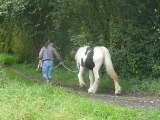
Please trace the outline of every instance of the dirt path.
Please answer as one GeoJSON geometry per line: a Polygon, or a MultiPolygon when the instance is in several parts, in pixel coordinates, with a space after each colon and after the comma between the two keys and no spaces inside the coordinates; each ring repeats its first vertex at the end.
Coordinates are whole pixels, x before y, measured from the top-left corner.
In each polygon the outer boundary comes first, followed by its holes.
{"type": "MultiPolygon", "coordinates": [[[[103,101],[105,103],[109,104],[113,104],[124,107],[136,109],[160,109],[160,97],[155,96],[151,95],[146,95],[135,93],[122,93],[122,95],[116,96],[114,95],[114,91],[109,91],[99,90],[98,93],[94,94],[88,94],[87,92],[87,88],[79,88],[79,86],[77,85],[71,86],[63,83],[54,82],[51,84],[63,87],[66,87],[77,91],[81,93],[81,94],[94,101],[98,101],[96,100],[103,101]]],[[[41,81],[41,78],[37,78],[29,74],[23,72],[17,69],[13,68],[9,68],[9,69],[18,74],[19,74],[24,77],[31,80],[41,81]]]]}

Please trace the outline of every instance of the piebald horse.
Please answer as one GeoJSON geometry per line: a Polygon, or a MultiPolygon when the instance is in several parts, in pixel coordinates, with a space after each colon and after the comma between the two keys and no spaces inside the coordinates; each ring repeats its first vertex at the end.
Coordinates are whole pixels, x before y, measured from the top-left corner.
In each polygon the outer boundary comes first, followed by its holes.
{"type": "Polygon", "coordinates": [[[99,72],[99,70],[101,67],[103,63],[105,67],[107,72],[111,79],[113,79],[115,86],[115,95],[120,94],[121,94],[121,88],[119,84],[119,80],[117,75],[113,67],[110,54],[107,48],[102,46],[98,46],[93,48],[91,48],[88,46],[83,46],[85,47],[80,47],[77,52],[75,56],[75,58],[78,70],[79,70],[78,76],[80,87],[82,87],[86,85],[83,79],[83,74],[84,68],[90,69],[89,70],[89,72],[90,86],[88,90],[88,93],[95,93],[97,92],[100,79],[99,72]]]}

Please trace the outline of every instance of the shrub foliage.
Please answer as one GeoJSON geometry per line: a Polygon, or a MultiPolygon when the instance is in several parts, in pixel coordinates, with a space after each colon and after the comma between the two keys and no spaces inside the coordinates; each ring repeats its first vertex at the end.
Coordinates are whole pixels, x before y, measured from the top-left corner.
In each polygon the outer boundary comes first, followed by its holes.
{"type": "Polygon", "coordinates": [[[159,0],[150,1],[152,0],[143,1],[145,0],[98,0],[64,0],[66,1],[57,0],[1,0],[0,5],[0,52],[5,53],[14,53],[19,56],[23,61],[32,60],[36,58],[41,47],[42,47],[46,40],[50,39],[54,42],[55,46],[61,54],[62,58],[69,62],[74,60],[74,55],[79,46],[88,45],[94,46],[97,45],[102,45],[108,47],[112,55],[115,67],[119,74],[125,77],[129,75],[144,77],[148,76],[155,77],[160,77],[159,71],[160,71],[160,8],[160,4],[159,0]]]}

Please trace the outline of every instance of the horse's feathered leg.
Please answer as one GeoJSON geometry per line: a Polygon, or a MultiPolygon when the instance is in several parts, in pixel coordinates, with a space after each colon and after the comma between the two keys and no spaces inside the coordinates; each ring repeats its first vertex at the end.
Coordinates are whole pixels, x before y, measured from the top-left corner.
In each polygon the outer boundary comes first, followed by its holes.
{"type": "Polygon", "coordinates": [[[89,70],[89,75],[90,83],[90,87],[88,88],[91,88],[93,84],[94,80],[94,78],[93,71],[91,70],[89,70]]]}
{"type": "Polygon", "coordinates": [[[96,93],[98,89],[99,82],[100,78],[99,76],[98,69],[94,68],[93,71],[95,80],[91,88],[88,89],[88,93],[96,93]]]}
{"type": "Polygon", "coordinates": [[[84,68],[80,66],[78,76],[80,87],[82,87],[86,85],[83,79],[83,74],[84,68]]]}

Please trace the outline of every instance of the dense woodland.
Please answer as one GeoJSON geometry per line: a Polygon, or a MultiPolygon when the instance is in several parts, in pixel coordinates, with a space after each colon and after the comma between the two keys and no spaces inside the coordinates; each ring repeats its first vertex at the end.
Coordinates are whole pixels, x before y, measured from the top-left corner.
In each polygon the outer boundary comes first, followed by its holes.
{"type": "Polygon", "coordinates": [[[109,50],[111,54],[115,69],[121,77],[126,77],[131,76],[145,78],[149,77],[156,78],[160,77],[160,0],[0,0],[0,53],[12,54],[18,56],[21,61],[27,61],[31,62],[37,59],[39,50],[49,38],[53,42],[57,50],[65,61],[69,63],[74,62],[74,55],[76,50],[81,46],[87,45],[94,46],[99,45],[106,46],[109,50]]]}

